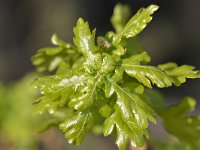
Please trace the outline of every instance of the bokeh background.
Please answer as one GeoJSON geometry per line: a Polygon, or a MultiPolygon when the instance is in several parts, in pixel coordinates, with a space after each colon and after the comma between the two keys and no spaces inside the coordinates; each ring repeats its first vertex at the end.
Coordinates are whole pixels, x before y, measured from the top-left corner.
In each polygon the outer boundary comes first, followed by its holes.
{"type": "MultiPolygon", "coordinates": [[[[194,65],[200,70],[200,1],[196,0],[183,0],[179,1],[171,0],[160,1],[154,0],[0,0],[0,82],[7,84],[20,79],[22,77],[27,73],[34,70],[30,60],[31,56],[36,53],[39,48],[44,47],[51,46],[50,41],[50,37],[53,33],[57,33],[60,37],[66,41],[72,42],[73,33],[72,30],[75,25],[78,18],[82,17],[89,22],[92,28],[97,28],[97,35],[102,35],[107,31],[112,29],[110,21],[110,17],[112,14],[113,8],[118,2],[125,3],[130,5],[134,14],[141,6],[145,7],[152,3],[160,6],[160,9],[153,15],[154,19],[139,36],[139,38],[143,46],[149,53],[153,60],[152,64],[164,63],[170,61],[176,61],[179,65],[184,64],[194,65]]],[[[200,93],[199,95],[200,84],[200,80],[187,80],[189,81],[179,88],[173,87],[161,90],[166,97],[168,102],[167,104],[176,103],[179,98],[189,95],[200,101],[200,93]]],[[[67,149],[78,149],[68,145],[57,132],[49,131],[51,133],[43,133],[40,138],[41,138],[43,145],[42,149],[50,150],[55,149],[59,150],[64,149],[59,143],[62,141],[67,149]],[[60,139],[60,141],[54,141],[55,139],[60,139]],[[57,144],[58,148],[54,148],[57,144]]],[[[80,149],[93,149],[97,150],[108,149],[117,149],[113,144],[113,138],[105,139],[91,135],[86,138],[86,139],[80,149]]],[[[0,147],[3,150],[7,148],[0,147]]]]}

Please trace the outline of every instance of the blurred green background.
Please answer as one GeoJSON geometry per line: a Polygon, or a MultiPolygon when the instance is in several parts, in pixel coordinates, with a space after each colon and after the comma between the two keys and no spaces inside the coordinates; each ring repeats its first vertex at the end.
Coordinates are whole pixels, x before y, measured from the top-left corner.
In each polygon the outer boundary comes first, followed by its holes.
{"type": "MultiPolygon", "coordinates": [[[[153,21],[147,27],[140,35],[139,38],[143,46],[149,53],[152,58],[154,64],[162,63],[170,61],[176,61],[179,65],[184,64],[194,65],[200,70],[200,65],[199,61],[200,55],[200,1],[196,0],[184,0],[180,1],[168,0],[165,1],[153,0],[64,0],[0,0],[0,93],[0,150],[7,150],[74,150],[79,149],[84,150],[88,149],[103,150],[113,150],[118,148],[114,144],[114,138],[105,138],[91,134],[87,136],[83,143],[80,147],[75,147],[68,144],[61,132],[53,128],[43,133],[38,133],[35,128],[40,125],[45,121],[32,115],[32,104],[34,99],[37,95],[37,91],[29,88],[29,83],[36,75],[31,74],[22,79],[27,73],[34,70],[30,60],[31,56],[36,53],[38,48],[50,46],[50,38],[53,33],[57,33],[63,40],[72,42],[73,33],[72,30],[78,18],[82,17],[89,22],[92,28],[97,28],[97,35],[102,35],[108,30],[112,30],[110,19],[114,6],[119,2],[129,4],[135,13],[141,7],[145,7],[152,3],[160,6],[159,11],[155,13],[153,21]]],[[[174,103],[183,96],[189,95],[200,101],[200,93],[199,95],[200,84],[200,80],[187,80],[189,81],[179,88],[173,87],[161,90],[167,98],[168,105],[174,103]]],[[[153,137],[161,139],[165,133],[160,125],[155,128],[152,124],[152,129],[154,133],[153,137]]],[[[161,145],[166,145],[165,143],[153,141],[159,150],[161,145]]],[[[197,113],[200,108],[198,104],[197,113]]],[[[171,139],[176,144],[176,140],[171,139]]],[[[173,149],[168,146],[168,150],[173,149]]]]}

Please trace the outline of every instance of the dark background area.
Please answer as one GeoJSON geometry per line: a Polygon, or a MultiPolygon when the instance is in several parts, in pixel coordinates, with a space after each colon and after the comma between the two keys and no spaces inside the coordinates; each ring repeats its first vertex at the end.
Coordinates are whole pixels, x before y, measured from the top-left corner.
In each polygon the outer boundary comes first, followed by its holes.
{"type": "MultiPolygon", "coordinates": [[[[200,56],[200,0],[165,0],[161,1],[155,0],[77,0],[0,0],[0,82],[8,83],[19,79],[27,73],[27,72],[34,71],[30,58],[40,48],[50,46],[50,38],[53,33],[57,33],[60,37],[66,41],[72,42],[73,33],[72,30],[75,25],[78,18],[82,17],[89,22],[92,28],[97,28],[97,35],[102,35],[107,31],[112,29],[110,20],[115,4],[119,2],[128,4],[131,6],[133,14],[141,7],[146,7],[150,4],[156,4],[160,6],[160,9],[153,15],[154,19],[139,36],[141,42],[144,47],[152,57],[152,64],[157,65],[157,64],[171,61],[175,61],[180,65],[185,64],[194,65],[198,69],[200,69],[200,64],[199,60],[200,56]]],[[[188,80],[188,82],[179,87],[169,87],[171,88],[161,90],[167,98],[168,103],[176,103],[177,100],[182,97],[188,95],[200,100],[200,93],[199,95],[200,84],[200,80],[188,80]]],[[[91,141],[94,142],[92,149],[95,149],[95,143],[93,140],[93,136],[89,136],[87,141],[91,141]]],[[[83,145],[83,149],[87,149],[90,142],[85,142],[83,145]]],[[[109,150],[109,145],[104,144],[109,150]]],[[[106,149],[101,147],[96,148],[97,149],[106,149]]],[[[99,141],[97,143],[102,144],[99,141]]]]}

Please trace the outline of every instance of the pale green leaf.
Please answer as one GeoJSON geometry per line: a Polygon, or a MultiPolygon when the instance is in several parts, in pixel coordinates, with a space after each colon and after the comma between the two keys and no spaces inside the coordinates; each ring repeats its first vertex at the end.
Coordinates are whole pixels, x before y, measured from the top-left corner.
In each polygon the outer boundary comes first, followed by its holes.
{"type": "Polygon", "coordinates": [[[117,34],[116,35],[113,40],[113,43],[116,45],[120,42],[123,37],[129,38],[132,37],[136,36],[137,34],[141,32],[152,19],[151,15],[159,8],[157,5],[152,5],[148,6],[145,10],[145,8],[141,8],[128,22],[122,30],[122,31],[117,34]]]}
{"type": "MultiPolygon", "coordinates": [[[[58,67],[57,71],[54,75],[41,77],[32,84],[40,89],[42,96],[36,101],[37,105],[37,113],[47,112],[52,113],[62,110],[71,109],[70,117],[59,126],[64,132],[70,143],[79,144],[91,129],[97,133],[102,133],[102,127],[105,137],[115,132],[116,136],[116,143],[120,150],[125,150],[129,142],[134,146],[139,147],[143,145],[149,137],[148,126],[150,121],[156,123],[155,114],[155,109],[157,113],[162,112],[164,106],[158,95],[149,96],[148,92],[144,87],[152,88],[153,85],[162,88],[171,86],[172,84],[179,85],[184,82],[188,78],[199,78],[200,72],[194,70],[194,67],[185,65],[179,67],[174,63],[159,65],[158,67],[149,65],[151,58],[138,43],[135,36],[142,31],[152,18],[151,16],[159,7],[155,5],[151,5],[145,9],[143,8],[125,24],[128,17],[129,11],[127,5],[117,5],[116,9],[112,18],[112,22],[118,33],[110,32],[106,33],[105,36],[98,36],[97,41],[98,47],[95,43],[95,30],[91,31],[88,23],[81,18],[77,21],[77,25],[73,28],[74,34],[73,39],[75,46],[64,42],[54,33],[51,40],[53,44],[57,46],[52,48],[45,48],[37,53],[33,58],[33,63],[41,70],[53,70],[58,67]]],[[[199,117],[187,117],[187,115],[182,115],[193,109],[194,103],[191,102],[189,108],[187,103],[176,108],[177,111],[173,110],[175,118],[179,116],[186,132],[192,133],[184,133],[175,127],[176,130],[170,130],[175,134],[187,136],[187,134],[192,138],[196,138],[197,129],[193,130],[192,127],[196,128],[199,124],[199,117]],[[188,129],[185,125],[189,125],[188,129]]],[[[165,114],[169,121],[167,124],[172,129],[174,124],[178,119],[174,121],[170,112],[165,114]]]]}
{"type": "Polygon", "coordinates": [[[79,114],[75,115],[70,118],[66,119],[63,123],[62,122],[59,126],[62,131],[65,132],[65,136],[68,140],[69,143],[72,143],[78,145],[82,142],[83,139],[86,135],[92,128],[94,124],[94,119],[91,113],[82,113],[80,112],[79,114]]]}
{"type": "Polygon", "coordinates": [[[111,22],[117,33],[121,31],[122,31],[123,28],[127,22],[131,14],[131,10],[129,6],[125,4],[124,5],[122,4],[117,4],[114,9],[113,14],[111,18],[111,22]]]}
{"type": "Polygon", "coordinates": [[[172,78],[159,68],[153,66],[143,65],[142,64],[150,61],[150,59],[146,52],[143,52],[143,53],[135,55],[129,58],[123,60],[122,66],[127,74],[135,78],[140,82],[146,86],[150,88],[152,88],[152,85],[150,84],[155,84],[156,86],[161,88],[171,86],[173,82],[174,82],[172,78]]]}
{"type": "Polygon", "coordinates": [[[99,53],[95,54],[94,54],[90,52],[87,54],[86,62],[85,60],[84,64],[84,68],[87,73],[92,74],[96,72],[101,68],[102,61],[102,57],[99,53]]]}
{"type": "Polygon", "coordinates": [[[48,70],[48,71],[52,71],[54,70],[63,62],[67,63],[70,67],[72,66],[71,62],[75,60],[79,60],[80,56],[76,51],[76,48],[70,44],[69,43],[65,43],[59,39],[57,35],[54,34],[52,37],[52,43],[59,47],[53,47],[43,48],[39,50],[38,51],[32,58],[32,61],[33,65],[37,67],[37,71],[42,72],[48,70]]]}
{"type": "Polygon", "coordinates": [[[141,64],[145,64],[150,62],[151,60],[150,56],[146,53],[148,52],[141,52],[143,53],[136,54],[128,58],[123,59],[123,63],[126,64],[130,63],[140,65],[141,64]]]}
{"type": "Polygon", "coordinates": [[[135,125],[143,129],[144,129],[148,127],[148,119],[155,123],[156,121],[154,117],[153,118],[154,113],[153,109],[141,99],[140,98],[138,95],[134,94],[131,93],[122,88],[111,80],[109,81],[112,82],[114,89],[117,94],[117,101],[116,103],[118,106],[122,116],[127,120],[135,120],[133,121],[137,124],[135,125]]]}
{"type": "Polygon", "coordinates": [[[79,52],[85,55],[88,55],[89,52],[95,52],[97,49],[95,43],[95,31],[94,29],[92,33],[91,34],[88,22],[83,22],[85,21],[81,18],[79,18],[79,20],[77,22],[76,28],[75,26],[73,30],[74,32],[74,36],[73,41],[74,39],[74,44],[76,45],[79,52]]]}
{"type": "Polygon", "coordinates": [[[134,65],[132,64],[123,64],[123,66],[127,74],[135,78],[140,82],[142,83],[146,86],[150,88],[152,88],[152,87],[151,83],[156,85],[156,86],[161,88],[166,87],[172,86],[173,81],[171,77],[166,74],[159,69],[155,67],[151,66],[134,65]]]}
{"type": "Polygon", "coordinates": [[[185,65],[179,66],[175,63],[165,63],[167,64],[162,64],[158,66],[161,69],[166,72],[166,74],[170,75],[174,80],[175,85],[179,86],[183,83],[187,81],[185,80],[188,78],[194,79],[195,78],[200,78],[200,71],[198,70],[193,70],[196,68],[193,66],[185,65]]]}
{"type": "Polygon", "coordinates": [[[111,72],[116,68],[114,67],[116,63],[114,59],[112,58],[113,57],[107,54],[103,54],[103,58],[102,65],[100,72],[103,73],[107,73],[111,72]]]}
{"type": "MultiPolygon", "coordinates": [[[[114,88],[111,82],[108,82],[109,78],[109,76],[107,76],[104,85],[105,83],[105,90],[104,88],[105,94],[105,95],[108,99],[109,98],[113,95],[114,91],[114,88]]],[[[113,81],[117,83],[118,82],[122,80],[123,76],[124,70],[120,68],[119,68],[115,70],[114,69],[114,74],[111,78],[113,81]]]]}
{"type": "Polygon", "coordinates": [[[146,129],[143,129],[138,126],[137,125],[132,119],[130,120],[124,120],[121,115],[119,109],[121,108],[117,107],[115,111],[110,117],[105,120],[104,125],[104,129],[103,131],[105,136],[107,136],[114,132],[114,128],[116,131],[117,136],[116,141],[116,143],[117,145],[120,150],[126,150],[129,142],[130,139],[132,143],[132,144],[137,147],[141,147],[145,142],[145,137],[147,137],[147,133],[146,129]]]}
{"type": "Polygon", "coordinates": [[[54,76],[48,76],[39,78],[32,83],[33,86],[38,87],[38,86],[41,87],[40,91],[44,96],[37,101],[41,103],[40,104],[37,109],[37,113],[43,114],[42,113],[46,111],[47,111],[50,113],[54,113],[57,109],[57,108],[65,105],[71,98],[71,97],[77,86],[80,86],[84,84],[84,81],[88,79],[89,78],[82,75],[78,76],[75,75],[70,77],[69,77],[61,75],[58,75],[54,76]]]}
{"type": "Polygon", "coordinates": [[[60,39],[57,35],[58,34],[53,34],[51,38],[51,43],[57,46],[58,46],[62,47],[66,45],[66,43],[60,39]]]}
{"type": "Polygon", "coordinates": [[[67,104],[71,107],[74,107],[75,110],[84,110],[92,105],[94,100],[96,99],[97,90],[97,86],[98,82],[99,81],[90,79],[77,86],[74,90],[69,103],[67,104]]]}
{"type": "Polygon", "coordinates": [[[186,98],[182,99],[180,103],[176,105],[173,105],[163,110],[160,114],[163,120],[165,128],[166,128],[169,133],[177,137],[180,141],[181,142],[188,145],[188,149],[190,150],[194,150],[199,148],[200,144],[200,129],[199,131],[200,125],[200,116],[192,116],[187,113],[189,113],[194,110],[195,104],[196,106],[196,102],[193,98],[189,97],[184,97],[186,98]]]}
{"type": "Polygon", "coordinates": [[[104,88],[105,94],[106,99],[107,98],[111,97],[114,92],[114,89],[111,83],[110,82],[106,82],[105,85],[105,90],[104,88]]]}

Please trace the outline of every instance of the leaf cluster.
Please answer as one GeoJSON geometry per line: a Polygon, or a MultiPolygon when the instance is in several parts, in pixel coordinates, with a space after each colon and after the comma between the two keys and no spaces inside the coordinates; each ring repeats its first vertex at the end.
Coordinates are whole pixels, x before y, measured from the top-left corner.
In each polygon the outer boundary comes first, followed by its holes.
{"type": "Polygon", "coordinates": [[[103,134],[106,136],[113,134],[117,134],[116,143],[120,150],[125,150],[130,140],[133,146],[139,147],[143,145],[149,137],[148,125],[150,121],[156,123],[156,112],[153,107],[149,104],[145,88],[151,89],[154,85],[160,88],[168,87],[173,85],[178,86],[185,82],[187,78],[200,78],[199,71],[194,71],[194,67],[185,65],[179,67],[174,63],[169,63],[156,66],[149,65],[151,59],[147,52],[142,49],[136,41],[135,36],[141,32],[152,19],[152,15],[159,7],[155,5],[151,5],[146,8],[141,8],[129,21],[130,11],[129,6],[118,4],[115,9],[111,21],[116,32],[110,31],[103,36],[95,37],[96,29],[91,31],[89,24],[80,18],[74,28],[74,45],[63,42],[63,41],[53,34],[52,43],[58,47],[52,48],[46,48],[39,50],[37,54],[33,57],[33,64],[37,66],[40,72],[47,69],[51,71],[58,68],[55,74],[38,78],[33,83],[34,86],[39,87],[42,95],[37,101],[38,105],[36,112],[40,114],[45,112],[54,113],[59,110],[69,108],[74,112],[59,125],[60,128],[64,133],[69,142],[77,145],[81,143],[86,134],[97,126],[101,126],[103,134]]]}

